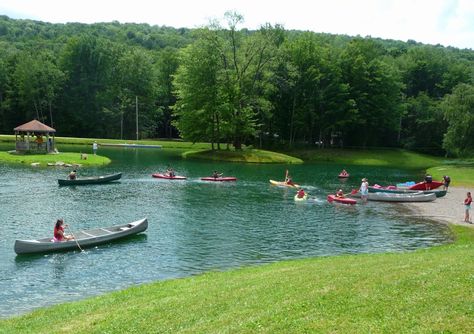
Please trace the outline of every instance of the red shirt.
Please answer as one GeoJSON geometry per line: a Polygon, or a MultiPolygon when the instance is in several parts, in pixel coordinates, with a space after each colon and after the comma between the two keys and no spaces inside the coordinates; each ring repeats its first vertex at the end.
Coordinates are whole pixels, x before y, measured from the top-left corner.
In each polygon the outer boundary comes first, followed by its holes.
{"type": "Polygon", "coordinates": [[[55,225],[54,232],[54,238],[60,241],[64,239],[64,228],[65,227],[61,226],[58,228],[57,229],[55,225]],[[58,232],[61,231],[62,233],[58,232]]]}
{"type": "Polygon", "coordinates": [[[472,197],[468,197],[464,200],[464,204],[466,205],[470,205],[472,202],[472,197]]]}

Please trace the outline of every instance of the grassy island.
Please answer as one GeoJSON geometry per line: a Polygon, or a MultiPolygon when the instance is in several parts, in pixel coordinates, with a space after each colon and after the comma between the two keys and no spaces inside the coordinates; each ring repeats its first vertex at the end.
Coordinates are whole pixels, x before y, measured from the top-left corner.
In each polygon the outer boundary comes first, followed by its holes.
{"type": "Polygon", "coordinates": [[[472,274],[474,270],[474,228],[451,226],[456,242],[451,244],[401,253],[332,256],[282,262],[221,272],[213,272],[187,278],[147,284],[85,300],[39,309],[29,314],[0,321],[0,333],[246,333],[408,333],[470,333],[474,327],[474,287],[472,274]]]}
{"type": "Polygon", "coordinates": [[[91,154],[87,155],[87,159],[81,159],[80,153],[70,153],[70,152],[54,154],[14,154],[7,152],[0,152],[0,162],[14,164],[21,164],[38,166],[43,167],[48,166],[48,164],[65,164],[70,165],[93,166],[97,166],[109,164],[111,161],[109,158],[97,155],[93,155],[91,154]]]}
{"type": "Polygon", "coordinates": [[[229,150],[208,150],[188,151],[182,154],[184,158],[209,160],[218,161],[236,162],[255,163],[274,163],[297,164],[303,163],[303,160],[281,153],[257,149],[247,149],[239,151],[229,150]]]}

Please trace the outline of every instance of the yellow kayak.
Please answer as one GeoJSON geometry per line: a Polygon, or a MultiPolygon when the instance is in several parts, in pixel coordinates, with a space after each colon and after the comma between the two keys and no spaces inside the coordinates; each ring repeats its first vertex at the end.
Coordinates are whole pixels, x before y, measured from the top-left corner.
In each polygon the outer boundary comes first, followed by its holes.
{"type": "Polygon", "coordinates": [[[306,201],[308,199],[308,195],[306,193],[301,199],[297,194],[294,196],[294,200],[297,202],[299,202],[306,201]]]}
{"type": "Polygon", "coordinates": [[[272,185],[284,187],[298,188],[301,187],[297,184],[291,183],[287,183],[283,181],[278,181],[270,180],[270,182],[272,185]]]}

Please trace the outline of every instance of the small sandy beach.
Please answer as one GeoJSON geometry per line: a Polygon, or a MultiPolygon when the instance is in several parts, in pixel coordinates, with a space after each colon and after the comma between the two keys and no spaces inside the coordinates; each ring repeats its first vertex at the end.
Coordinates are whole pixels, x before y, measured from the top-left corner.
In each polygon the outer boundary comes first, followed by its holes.
{"type": "MultiPolygon", "coordinates": [[[[428,218],[441,222],[474,227],[474,224],[469,224],[464,222],[465,209],[463,203],[464,200],[468,191],[472,191],[474,190],[462,187],[450,187],[446,196],[439,198],[432,202],[420,203],[405,203],[404,205],[409,208],[413,216],[428,218]]],[[[474,213],[471,209],[471,220],[472,222],[474,213]]]]}

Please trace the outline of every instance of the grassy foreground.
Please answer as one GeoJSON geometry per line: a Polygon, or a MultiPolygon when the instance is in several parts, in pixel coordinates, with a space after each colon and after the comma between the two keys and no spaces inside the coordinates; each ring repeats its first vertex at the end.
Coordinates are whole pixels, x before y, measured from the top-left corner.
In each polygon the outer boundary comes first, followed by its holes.
{"type": "Polygon", "coordinates": [[[89,154],[87,155],[87,159],[82,160],[79,153],[72,153],[68,152],[55,154],[33,154],[21,155],[11,154],[7,152],[0,152],[0,162],[15,164],[21,164],[30,165],[33,163],[38,164],[38,166],[45,167],[49,163],[63,162],[64,163],[74,165],[78,164],[84,166],[97,166],[109,164],[111,161],[109,158],[97,155],[89,154]]]}
{"type": "Polygon", "coordinates": [[[460,226],[452,226],[456,241],[452,244],[403,253],[335,256],[283,262],[222,272],[212,272],[198,276],[143,285],[85,300],[42,309],[23,316],[0,321],[0,333],[256,333],[472,333],[474,324],[474,229],[460,226]]]}

